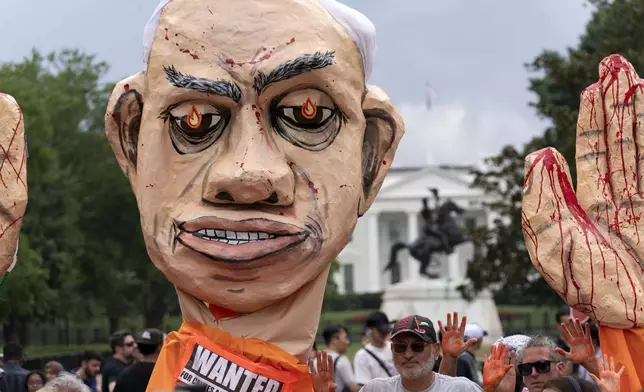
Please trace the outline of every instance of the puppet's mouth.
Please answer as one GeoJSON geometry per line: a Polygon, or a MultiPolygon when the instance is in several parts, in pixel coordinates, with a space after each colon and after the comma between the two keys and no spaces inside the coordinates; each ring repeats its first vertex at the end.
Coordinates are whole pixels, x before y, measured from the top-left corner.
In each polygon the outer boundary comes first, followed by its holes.
{"type": "Polygon", "coordinates": [[[179,224],[176,239],[182,245],[217,261],[226,261],[235,262],[252,261],[293,247],[303,242],[309,236],[309,232],[290,224],[264,219],[249,219],[238,221],[228,220],[216,217],[204,217],[179,224]]]}
{"type": "Polygon", "coordinates": [[[236,245],[276,238],[276,235],[264,232],[233,231],[213,229],[201,229],[191,234],[199,238],[210,241],[216,241],[227,244],[236,245]]]}

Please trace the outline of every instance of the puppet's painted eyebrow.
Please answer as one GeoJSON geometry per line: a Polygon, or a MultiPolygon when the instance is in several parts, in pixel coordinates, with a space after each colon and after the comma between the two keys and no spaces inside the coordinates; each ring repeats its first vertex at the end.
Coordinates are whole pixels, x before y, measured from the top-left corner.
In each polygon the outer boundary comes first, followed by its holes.
{"type": "Polygon", "coordinates": [[[213,80],[184,74],[176,70],[174,66],[164,66],[166,77],[169,83],[176,87],[190,89],[198,92],[221,96],[229,98],[236,102],[239,102],[241,98],[241,90],[236,83],[222,80],[213,80]]]}
{"type": "Polygon", "coordinates": [[[306,54],[280,64],[268,74],[259,71],[255,79],[253,86],[258,95],[270,84],[279,82],[299,75],[308,72],[326,67],[334,63],[335,56],[335,52],[328,51],[323,53],[319,51],[313,54],[306,54]]]}

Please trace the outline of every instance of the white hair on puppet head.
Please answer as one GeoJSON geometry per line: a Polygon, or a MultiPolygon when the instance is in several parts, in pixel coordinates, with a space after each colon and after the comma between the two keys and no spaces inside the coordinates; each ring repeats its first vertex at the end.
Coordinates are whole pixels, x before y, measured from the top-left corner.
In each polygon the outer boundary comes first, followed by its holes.
{"type": "MultiPolygon", "coordinates": [[[[365,78],[365,83],[369,80],[372,70],[376,47],[376,29],[372,22],[363,14],[335,0],[317,0],[346,31],[352,38],[360,51],[363,63],[365,78]]],[[[147,70],[149,58],[155,35],[159,25],[160,17],[164,7],[173,0],[161,0],[159,4],[144,29],[144,70],[147,70]]]]}

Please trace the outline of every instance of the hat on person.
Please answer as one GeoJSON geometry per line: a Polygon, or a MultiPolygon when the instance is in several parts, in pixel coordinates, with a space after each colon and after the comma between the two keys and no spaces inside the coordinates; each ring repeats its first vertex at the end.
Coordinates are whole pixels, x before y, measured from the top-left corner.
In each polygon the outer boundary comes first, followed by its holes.
{"type": "Polygon", "coordinates": [[[163,344],[165,338],[164,333],[157,329],[153,328],[150,328],[143,331],[136,339],[136,343],[142,345],[159,346],[163,344]]]}
{"type": "Polygon", "coordinates": [[[390,322],[386,314],[380,311],[374,311],[367,316],[366,323],[366,328],[374,328],[383,334],[387,334],[391,332],[390,322]]]}
{"type": "Polygon", "coordinates": [[[484,330],[481,326],[475,323],[469,323],[465,325],[464,337],[467,339],[480,339],[484,337],[484,336],[488,336],[488,332],[484,330]]]}
{"type": "Polygon", "coordinates": [[[510,350],[514,352],[518,351],[526,345],[531,338],[528,336],[520,334],[515,334],[517,335],[512,335],[505,337],[500,338],[492,345],[495,346],[502,343],[509,346],[510,350]]]}
{"type": "Polygon", "coordinates": [[[394,325],[391,338],[393,339],[394,337],[403,333],[411,333],[419,337],[426,342],[437,342],[437,338],[435,329],[431,320],[425,317],[417,315],[410,315],[400,320],[394,325]]]}

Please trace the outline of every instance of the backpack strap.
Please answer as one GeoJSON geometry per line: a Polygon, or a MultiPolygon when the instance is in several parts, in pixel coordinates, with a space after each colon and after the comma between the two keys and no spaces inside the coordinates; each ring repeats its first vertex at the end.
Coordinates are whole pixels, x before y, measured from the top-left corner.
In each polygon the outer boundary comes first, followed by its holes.
{"type": "Polygon", "coordinates": [[[378,356],[377,356],[372,352],[366,348],[363,349],[374,358],[378,363],[383,370],[387,373],[388,377],[392,377],[393,376],[387,367],[378,356]]]}

